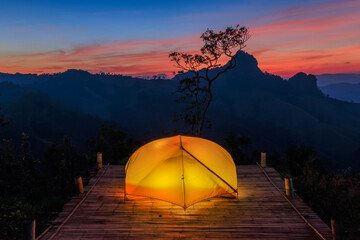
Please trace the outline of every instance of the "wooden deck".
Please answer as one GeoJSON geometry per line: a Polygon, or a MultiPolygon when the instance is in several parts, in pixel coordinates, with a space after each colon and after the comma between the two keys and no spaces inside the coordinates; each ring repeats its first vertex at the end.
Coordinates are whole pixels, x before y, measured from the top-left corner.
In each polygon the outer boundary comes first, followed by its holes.
{"type": "MultiPolygon", "coordinates": [[[[54,236],[59,226],[74,208],[84,195],[77,196],[65,206],[63,211],[53,223],[54,227],[41,239],[191,239],[321,239],[300,217],[274,186],[268,180],[260,167],[255,165],[237,167],[239,195],[237,199],[214,198],[197,203],[185,210],[178,206],[157,200],[141,197],[132,197],[124,201],[124,166],[108,166],[103,169],[103,175],[85,200],[70,218],[54,236]]],[[[290,200],[307,220],[327,239],[331,239],[331,231],[307,205],[299,197],[295,197],[290,200]]],[[[272,168],[267,167],[265,170],[272,180],[282,191],[284,190],[283,181],[278,173],[272,168]]],[[[96,180],[95,176],[84,190],[89,190],[96,180]]]]}

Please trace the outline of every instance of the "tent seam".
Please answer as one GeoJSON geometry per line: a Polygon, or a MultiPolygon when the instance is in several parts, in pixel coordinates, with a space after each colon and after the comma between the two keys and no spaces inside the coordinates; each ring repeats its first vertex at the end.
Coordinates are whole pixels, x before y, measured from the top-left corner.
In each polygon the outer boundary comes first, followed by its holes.
{"type": "Polygon", "coordinates": [[[180,148],[182,153],[181,157],[182,155],[182,174],[183,190],[183,199],[185,209],[186,207],[186,200],[185,195],[186,197],[185,191],[185,187],[184,172],[184,164],[183,151],[184,153],[182,145],[181,135],[179,135],[180,139],[180,148]]]}

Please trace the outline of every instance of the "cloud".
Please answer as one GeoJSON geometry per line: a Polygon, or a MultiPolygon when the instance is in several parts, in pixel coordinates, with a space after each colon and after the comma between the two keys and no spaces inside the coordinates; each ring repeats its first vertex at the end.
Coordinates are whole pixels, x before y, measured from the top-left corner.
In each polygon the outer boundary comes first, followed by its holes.
{"type": "MultiPolygon", "coordinates": [[[[360,34],[360,1],[348,0],[342,1],[313,2],[296,6],[273,9],[266,15],[246,20],[250,29],[252,37],[249,41],[247,51],[254,55],[258,60],[259,66],[262,70],[288,77],[300,71],[316,74],[327,72],[358,72],[360,67],[360,45],[358,41],[360,34]]],[[[149,41],[102,41],[91,44],[83,44],[47,51],[35,51],[25,54],[14,54],[0,55],[0,71],[15,72],[57,72],[72,68],[79,68],[95,72],[111,72],[135,76],[150,75],[160,73],[169,73],[178,70],[168,58],[168,53],[172,51],[185,51],[193,53],[199,49],[202,44],[199,33],[186,36],[188,37],[149,41]]],[[[237,14],[231,14],[230,20],[234,22],[238,21],[237,14]]],[[[184,16],[184,20],[194,17],[194,15],[184,16]]],[[[206,18],[208,14],[204,13],[199,17],[206,18]]],[[[46,24],[34,27],[47,28],[46,24]]],[[[215,17],[221,17],[224,13],[220,13],[215,17]]]]}
{"type": "Polygon", "coordinates": [[[255,50],[251,52],[252,54],[258,56],[263,55],[263,54],[271,51],[273,49],[268,48],[266,49],[261,49],[255,50]]]}
{"type": "Polygon", "coordinates": [[[259,67],[266,71],[288,77],[300,71],[316,74],[327,72],[335,73],[338,72],[358,72],[360,67],[360,59],[358,59],[360,52],[358,40],[360,36],[360,1],[339,1],[327,3],[313,3],[309,5],[298,6],[291,8],[285,8],[275,14],[271,14],[257,20],[255,25],[252,29],[252,44],[249,44],[250,48],[249,52],[254,54],[258,59],[259,67]],[[262,51],[265,49],[271,49],[271,51],[262,51]],[[344,64],[344,62],[350,62],[353,64],[344,64]]]}
{"type": "Polygon", "coordinates": [[[324,55],[314,55],[303,57],[303,60],[314,60],[328,58],[333,56],[335,55],[330,54],[326,54],[324,55]]]}
{"type": "Polygon", "coordinates": [[[0,59],[0,63],[4,62],[8,72],[13,72],[17,71],[26,72],[56,72],[63,71],[70,68],[79,68],[88,70],[92,72],[98,72],[102,71],[107,72],[119,73],[127,75],[134,75],[139,76],[159,73],[159,72],[168,74],[175,70],[168,57],[169,52],[176,50],[181,46],[186,48],[193,45],[195,41],[185,38],[174,39],[155,41],[132,41],[114,42],[98,43],[87,45],[72,47],[68,49],[61,49],[45,52],[38,52],[27,54],[23,54],[6,56],[6,58],[0,59]],[[22,65],[21,70],[16,67],[22,65]]]}

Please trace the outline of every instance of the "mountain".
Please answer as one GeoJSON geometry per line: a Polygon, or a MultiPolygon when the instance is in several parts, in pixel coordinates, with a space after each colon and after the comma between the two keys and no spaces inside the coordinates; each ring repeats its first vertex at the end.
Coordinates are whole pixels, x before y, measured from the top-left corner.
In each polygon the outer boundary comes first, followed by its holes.
{"type": "Polygon", "coordinates": [[[356,161],[355,153],[360,147],[360,104],[348,103],[326,97],[318,88],[316,84],[316,77],[300,73],[286,81],[277,76],[259,72],[256,61],[253,57],[244,53],[239,56],[238,63],[245,63],[244,67],[228,71],[216,84],[217,94],[216,100],[211,107],[213,123],[212,131],[219,132],[224,132],[234,129],[243,134],[251,137],[261,149],[277,149],[291,143],[298,143],[303,142],[314,147],[325,157],[340,165],[344,166],[350,161],[356,161]],[[252,66],[246,66],[251,61],[252,66]]]}
{"type": "Polygon", "coordinates": [[[319,87],[321,87],[332,84],[343,83],[351,83],[355,84],[360,83],[360,74],[352,74],[338,73],[336,74],[325,74],[317,75],[318,83],[319,87]]]}
{"type": "Polygon", "coordinates": [[[329,94],[330,97],[338,99],[345,101],[360,103],[360,83],[356,84],[348,83],[339,83],[335,84],[331,84],[326,86],[321,87],[321,89],[325,94],[329,94]]]}
{"type": "MultiPolygon", "coordinates": [[[[25,74],[15,73],[17,74],[0,73],[0,82],[11,82],[17,84],[29,84],[40,79],[42,77],[36,74],[25,74]]],[[[46,73],[45,75],[42,76],[46,76],[46,73]]]]}
{"type": "MultiPolygon", "coordinates": [[[[316,148],[322,157],[331,161],[335,167],[349,167],[360,168],[357,156],[360,150],[360,104],[345,102],[325,96],[317,85],[317,80],[316,76],[299,73],[287,80],[275,75],[264,73],[258,68],[257,60],[252,56],[244,52],[240,52],[237,59],[238,65],[233,69],[227,72],[214,82],[214,99],[209,109],[208,118],[212,122],[212,127],[204,130],[204,137],[218,142],[231,131],[251,137],[254,148],[266,151],[281,150],[291,143],[305,143],[316,148]]],[[[67,109],[67,115],[75,113],[92,117],[99,121],[95,124],[89,125],[88,132],[96,132],[91,128],[96,128],[101,121],[112,121],[129,134],[142,140],[147,141],[177,132],[182,132],[189,128],[180,122],[173,122],[174,113],[179,113],[184,106],[173,101],[178,97],[176,91],[180,75],[171,80],[146,80],[118,75],[104,74],[91,74],[85,71],[77,70],[69,70],[63,73],[48,75],[40,75],[29,84],[17,85],[7,85],[8,89],[0,88],[0,102],[8,114],[16,111],[11,103],[20,99],[27,99],[29,93],[45,93],[50,99],[44,101],[55,102],[67,109]],[[11,91],[15,94],[6,94],[11,91]]],[[[45,116],[35,120],[44,125],[55,120],[45,116]]],[[[59,126],[51,126],[64,134],[69,134],[70,129],[59,126]]],[[[79,116],[77,121],[83,121],[84,129],[88,124],[88,120],[79,116]]],[[[79,136],[78,141],[86,136],[81,133],[75,133],[79,136]]],[[[72,125],[70,121],[60,121],[65,125],[72,125]]],[[[222,68],[212,70],[209,74],[214,74],[222,68]]],[[[26,118],[27,113],[20,118],[26,118]]]]}
{"type": "Polygon", "coordinates": [[[19,86],[14,85],[10,83],[0,83],[0,91],[7,93],[0,98],[8,101],[1,101],[3,104],[3,112],[10,124],[1,129],[1,133],[2,139],[10,139],[15,145],[20,146],[21,135],[23,131],[30,137],[31,147],[33,155],[37,157],[42,157],[42,154],[51,143],[57,143],[62,142],[65,135],[71,139],[72,144],[78,148],[83,150],[87,148],[85,144],[84,140],[90,137],[99,135],[99,129],[102,125],[107,124],[116,125],[112,122],[108,121],[80,112],[75,111],[68,107],[50,98],[46,93],[38,92],[32,92],[19,86]]]}
{"type": "Polygon", "coordinates": [[[126,128],[128,132],[138,137],[151,136],[159,132],[177,128],[173,120],[174,110],[180,106],[172,101],[174,93],[176,89],[177,83],[169,80],[147,80],[119,75],[93,74],[79,70],[69,70],[63,73],[55,75],[46,81],[36,82],[28,87],[34,91],[39,91],[44,92],[56,100],[68,106],[77,111],[82,112],[105,119],[111,120],[126,128]]]}

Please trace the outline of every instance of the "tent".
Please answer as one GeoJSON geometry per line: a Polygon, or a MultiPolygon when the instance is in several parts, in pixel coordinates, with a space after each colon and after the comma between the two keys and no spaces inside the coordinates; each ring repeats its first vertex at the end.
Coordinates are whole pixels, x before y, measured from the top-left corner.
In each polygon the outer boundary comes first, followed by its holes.
{"type": "Polygon", "coordinates": [[[211,141],[202,138],[182,136],[174,136],[153,141],[139,148],[129,159],[125,168],[126,175],[125,184],[125,193],[131,195],[145,196],[173,203],[182,207],[186,208],[193,204],[202,200],[217,196],[230,196],[235,197],[237,192],[237,182],[236,167],[231,156],[227,151],[217,144],[211,141]]]}

